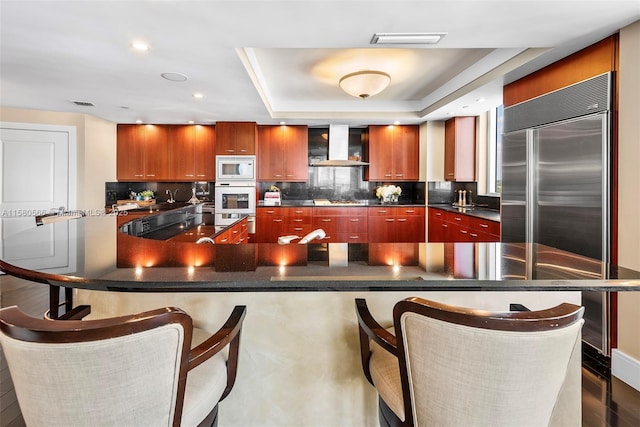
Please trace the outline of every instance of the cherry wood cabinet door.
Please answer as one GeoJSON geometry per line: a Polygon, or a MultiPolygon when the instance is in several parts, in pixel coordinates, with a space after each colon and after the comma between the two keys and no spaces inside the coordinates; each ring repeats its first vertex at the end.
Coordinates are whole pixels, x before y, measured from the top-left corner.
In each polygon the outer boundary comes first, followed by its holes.
{"type": "Polygon", "coordinates": [[[419,126],[394,126],[393,155],[393,166],[392,171],[394,180],[403,181],[415,181],[419,180],[419,126]]]}
{"type": "Polygon", "coordinates": [[[255,154],[255,146],[257,135],[257,126],[255,122],[217,122],[215,127],[216,137],[215,153],[221,155],[251,155],[255,154]]]}
{"type": "Polygon", "coordinates": [[[261,181],[282,181],[284,177],[283,162],[284,164],[284,149],[282,145],[283,142],[280,133],[281,133],[280,126],[258,126],[258,140],[257,175],[257,179],[261,181]]]}
{"type": "Polygon", "coordinates": [[[169,157],[170,163],[170,178],[178,181],[183,180],[187,180],[191,181],[195,180],[194,163],[195,133],[195,127],[191,125],[176,125],[170,127],[169,157]]]}
{"type": "Polygon", "coordinates": [[[369,166],[365,175],[368,180],[387,181],[417,181],[419,177],[419,127],[414,125],[399,125],[380,126],[369,126],[369,140],[367,149],[369,166]]]}
{"type": "Polygon", "coordinates": [[[302,182],[306,182],[308,178],[308,126],[288,126],[281,126],[284,144],[283,145],[283,164],[284,180],[290,182],[295,181],[302,182]]]}
{"type": "Polygon", "coordinates": [[[426,242],[425,229],[425,208],[419,207],[396,207],[394,213],[396,232],[395,242],[426,242]]]}
{"type": "Polygon", "coordinates": [[[195,125],[194,140],[194,170],[196,181],[215,181],[215,145],[216,141],[215,134],[215,127],[206,125],[195,125]]]}
{"type": "Polygon", "coordinates": [[[255,243],[276,243],[278,238],[282,235],[285,235],[284,228],[285,221],[284,212],[281,207],[260,207],[256,209],[256,224],[255,243]]]}
{"type": "Polygon", "coordinates": [[[393,179],[393,162],[392,158],[393,148],[393,126],[369,126],[368,163],[369,161],[368,172],[368,179],[375,181],[383,181],[393,179]]]}
{"type": "Polygon", "coordinates": [[[169,162],[168,158],[169,154],[168,149],[169,127],[160,125],[145,125],[145,136],[144,157],[145,179],[150,181],[157,180],[161,180],[169,178],[169,162]]]}
{"type": "Polygon", "coordinates": [[[308,178],[308,126],[258,126],[258,180],[262,181],[291,182],[305,182],[308,178]]]}
{"type": "Polygon", "coordinates": [[[468,117],[455,117],[445,122],[445,180],[465,182],[475,181],[476,145],[476,116],[470,116],[468,117]]]}
{"type": "Polygon", "coordinates": [[[119,124],[117,127],[117,179],[120,181],[137,181],[144,180],[144,149],[145,145],[144,138],[144,125],[133,125],[119,124]]]}

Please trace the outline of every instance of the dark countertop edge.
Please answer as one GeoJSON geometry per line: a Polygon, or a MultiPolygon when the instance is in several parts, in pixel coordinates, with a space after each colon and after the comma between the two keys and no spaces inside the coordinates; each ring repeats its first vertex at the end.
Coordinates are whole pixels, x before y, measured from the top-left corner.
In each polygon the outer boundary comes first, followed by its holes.
{"type": "Polygon", "coordinates": [[[640,292],[640,280],[630,281],[605,280],[601,281],[544,280],[528,281],[524,280],[500,281],[466,279],[442,280],[444,281],[401,280],[381,281],[373,283],[369,281],[302,281],[267,280],[252,282],[218,282],[214,283],[200,282],[146,282],[137,284],[133,281],[121,286],[114,282],[97,280],[85,283],[49,282],[54,285],[90,290],[124,292],[211,292],[216,293],[233,292],[391,292],[486,291],[506,292],[533,291],[586,291],[609,292],[640,292]]]}
{"type": "Polygon", "coordinates": [[[261,199],[256,205],[256,207],[265,207],[269,208],[286,207],[322,207],[320,208],[333,207],[339,208],[346,207],[373,207],[386,206],[390,207],[399,206],[399,207],[406,206],[411,206],[426,207],[426,203],[410,202],[400,202],[396,204],[387,205],[383,205],[379,202],[374,200],[363,200],[361,204],[345,204],[323,205],[315,205],[313,200],[290,200],[282,201],[281,205],[277,206],[265,205],[261,199]]]}
{"type": "Polygon", "coordinates": [[[500,222],[500,211],[495,210],[481,207],[475,207],[471,210],[462,211],[458,208],[447,204],[428,204],[427,207],[430,208],[434,208],[442,210],[449,212],[458,213],[471,216],[493,221],[500,222]]]}

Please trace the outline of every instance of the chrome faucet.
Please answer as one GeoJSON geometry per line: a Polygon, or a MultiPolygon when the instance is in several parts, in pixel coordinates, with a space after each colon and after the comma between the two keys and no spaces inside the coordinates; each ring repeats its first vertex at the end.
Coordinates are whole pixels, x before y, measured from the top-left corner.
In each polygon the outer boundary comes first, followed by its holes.
{"type": "Polygon", "coordinates": [[[173,193],[169,190],[167,189],[165,193],[169,195],[169,199],[167,199],[168,204],[169,203],[173,203],[177,200],[174,199],[175,194],[177,194],[178,189],[176,189],[173,193]]]}

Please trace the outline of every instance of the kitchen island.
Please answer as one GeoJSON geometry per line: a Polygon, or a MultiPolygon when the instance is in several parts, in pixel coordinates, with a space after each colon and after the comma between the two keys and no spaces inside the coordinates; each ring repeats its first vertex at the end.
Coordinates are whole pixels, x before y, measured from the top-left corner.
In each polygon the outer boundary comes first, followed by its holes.
{"type": "MultiPolygon", "coordinates": [[[[305,245],[250,244],[218,245],[144,239],[119,233],[116,216],[97,216],[36,226],[30,218],[20,228],[2,219],[4,230],[21,230],[3,235],[0,268],[7,273],[33,280],[72,288],[76,303],[92,305],[91,318],[107,317],[165,306],[178,306],[191,314],[197,326],[215,332],[233,306],[241,303],[248,308],[242,340],[238,379],[232,393],[220,406],[221,426],[377,425],[377,401],[374,389],[367,383],[361,371],[354,298],[366,298],[374,317],[390,326],[393,303],[411,295],[454,304],[492,310],[507,310],[510,303],[521,303],[534,310],[564,302],[580,303],[580,290],[640,291],[640,273],[538,245],[487,243],[326,244],[320,241],[305,245]],[[119,268],[117,258],[122,258],[122,235],[142,245],[126,249],[140,264],[119,268]],[[162,252],[144,245],[150,241],[164,247],[162,252]],[[229,271],[217,271],[224,262],[229,271]]],[[[574,416],[572,425],[580,425],[580,387],[573,391],[574,416]]]]}

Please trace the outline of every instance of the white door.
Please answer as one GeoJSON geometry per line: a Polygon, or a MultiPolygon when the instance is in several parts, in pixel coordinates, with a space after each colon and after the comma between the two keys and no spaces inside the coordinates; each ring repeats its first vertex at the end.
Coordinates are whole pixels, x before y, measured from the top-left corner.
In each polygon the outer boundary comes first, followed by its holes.
{"type": "Polygon", "coordinates": [[[35,216],[62,207],[66,209],[75,208],[72,204],[75,200],[71,192],[75,171],[75,128],[66,126],[54,126],[2,123],[0,129],[0,211],[1,215],[0,234],[2,245],[0,249],[0,257],[7,262],[27,268],[49,269],[53,272],[66,272],[75,270],[75,249],[69,245],[70,238],[75,234],[74,225],[70,220],[35,228],[35,216]]]}

